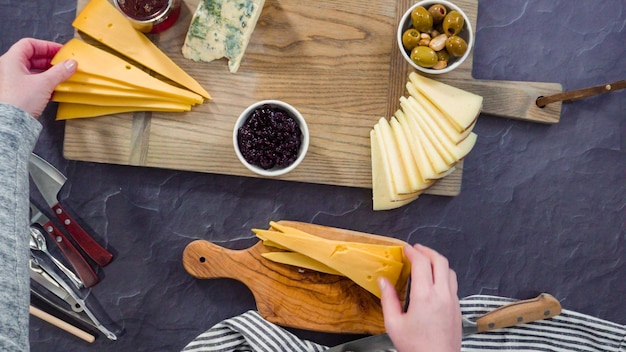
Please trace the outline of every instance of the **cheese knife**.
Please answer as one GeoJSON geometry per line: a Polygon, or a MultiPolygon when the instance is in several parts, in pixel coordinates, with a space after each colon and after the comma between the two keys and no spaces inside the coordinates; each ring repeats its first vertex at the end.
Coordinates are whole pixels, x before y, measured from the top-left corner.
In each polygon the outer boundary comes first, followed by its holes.
{"type": "Polygon", "coordinates": [[[35,184],[46,202],[54,212],[70,235],[76,242],[84,252],[100,266],[103,267],[110,263],[113,256],[87,233],[70,215],[61,205],[57,198],[59,192],[66,181],[66,177],[59,171],[46,161],[32,152],[29,162],[29,172],[35,184]]]}
{"type": "MultiPolygon", "coordinates": [[[[518,301],[502,306],[490,312],[483,315],[473,322],[462,316],[462,332],[463,336],[512,326],[520,324],[549,318],[560,314],[561,310],[560,302],[550,294],[543,293],[536,297],[531,299],[518,301]]],[[[345,351],[366,352],[382,351],[394,348],[394,347],[387,333],[364,338],[349,342],[330,348],[325,352],[341,352],[345,351]]]]}

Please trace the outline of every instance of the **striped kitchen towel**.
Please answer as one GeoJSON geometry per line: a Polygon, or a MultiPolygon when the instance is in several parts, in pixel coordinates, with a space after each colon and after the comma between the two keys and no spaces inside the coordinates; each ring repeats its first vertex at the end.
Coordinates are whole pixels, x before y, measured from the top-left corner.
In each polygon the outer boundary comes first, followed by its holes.
{"type": "MultiPolygon", "coordinates": [[[[626,352],[626,326],[621,325],[564,309],[560,315],[552,318],[489,332],[467,336],[462,341],[462,352],[507,350],[508,351],[553,351],[563,352],[575,351],[596,352],[603,351],[626,352]]],[[[246,351],[263,352],[281,352],[302,351],[311,352],[324,351],[327,347],[306,340],[302,340],[280,327],[263,319],[256,311],[250,311],[219,323],[190,342],[182,351],[187,352],[242,352],[246,351]]],[[[481,295],[474,295],[461,300],[462,314],[472,320],[507,303],[514,302],[514,299],[481,295]]]]}

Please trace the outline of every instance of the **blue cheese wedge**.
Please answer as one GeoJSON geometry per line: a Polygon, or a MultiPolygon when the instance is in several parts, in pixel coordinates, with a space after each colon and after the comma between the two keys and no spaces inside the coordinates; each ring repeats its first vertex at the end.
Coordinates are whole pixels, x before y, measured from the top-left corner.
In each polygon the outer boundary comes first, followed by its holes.
{"type": "Polygon", "coordinates": [[[258,19],[262,11],[265,0],[201,0],[192,19],[182,50],[183,57],[191,60],[209,62],[226,57],[228,60],[229,72],[234,73],[238,70],[258,19]]]}

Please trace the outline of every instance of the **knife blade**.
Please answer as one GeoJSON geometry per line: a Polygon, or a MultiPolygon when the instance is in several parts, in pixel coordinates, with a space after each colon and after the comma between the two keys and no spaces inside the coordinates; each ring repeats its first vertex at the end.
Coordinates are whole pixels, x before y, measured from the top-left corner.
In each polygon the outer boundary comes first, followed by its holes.
{"type": "MultiPolygon", "coordinates": [[[[68,292],[64,289],[48,274],[31,259],[29,261],[30,276],[32,280],[65,302],[73,311],[78,312],[83,311],[82,306],[71,297],[68,292]]],[[[31,287],[33,285],[31,282],[31,287]]]]}
{"type": "Polygon", "coordinates": [[[58,229],[42,211],[35,205],[31,202],[30,206],[31,214],[31,224],[35,224],[42,228],[39,229],[48,234],[53,241],[59,248],[67,260],[69,262],[76,272],[86,288],[94,286],[99,280],[99,278],[90,265],[84,258],[78,250],[65,235],[62,231],[58,229]]]}
{"type": "MultiPolygon", "coordinates": [[[[548,293],[543,293],[536,297],[531,299],[518,301],[502,306],[480,317],[474,322],[462,316],[462,336],[508,327],[537,320],[548,319],[561,313],[561,306],[558,300],[548,293]]],[[[388,350],[395,347],[387,333],[383,334],[375,335],[349,342],[330,348],[325,352],[343,352],[347,351],[362,352],[371,352],[388,350]]]]}
{"type": "Polygon", "coordinates": [[[44,199],[53,211],[68,232],[85,253],[100,266],[103,267],[111,262],[113,255],[92,238],[70,215],[61,205],[57,198],[59,192],[66,181],[66,177],[53,166],[36,154],[32,153],[29,162],[29,172],[33,181],[39,190],[44,199]]]}
{"type": "Polygon", "coordinates": [[[84,289],[74,289],[62,278],[57,270],[50,263],[50,259],[40,253],[31,251],[31,259],[44,270],[58,283],[66,290],[75,301],[83,307],[83,312],[93,324],[94,327],[105,335],[109,339],[115,341],[124,330],[111,320],[90,290],[84,289]]]}

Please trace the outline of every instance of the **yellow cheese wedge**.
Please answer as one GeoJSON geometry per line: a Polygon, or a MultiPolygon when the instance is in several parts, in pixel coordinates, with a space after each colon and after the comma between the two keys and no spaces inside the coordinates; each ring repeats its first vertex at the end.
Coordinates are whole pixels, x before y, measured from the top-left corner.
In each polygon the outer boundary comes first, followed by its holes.
{"type": "MultiPolygon", "coordinates": [[[[396,245],[385,245],[369,243],[347,241],[343,243],[349,247],[353,247],[365,250],[369,252],[380,256],[386,258],[398,261],[403,261],[404,251],[402,246],[396,245]]],[[[288,226],[283,225],[273,221],[270,221],[270,226],[271,228],[283,233],[288,233],[292,235],[307,237],[314,239],[319,237],[298,229],[288,226]]]]}
{"type": "Polygon", "coordinates": [[[393,188],[393,192],[390,196],[392,201],[404,200],[410,198],[414,198],[415,194],[411,190],[403,164],[399,154],[397,145],[393,137],[389,123],[385,118],[381,118],[377,124],[374,127],[378,140],[378,147],[381,152],[384,165],[390,170],[389,174],[391,178],[390,180],[393,188]]]}
{"type": "Polygon", "coordinates": [[[142,85],[133,85],[126,82],[119,81],[108,78],[93,75],[81,72],[75,72],[65,83],[79,84],[97,87],[103,87],[120,91],[139,91],[176,99],[183,101],[188,101],[192,104],[201,104],[204,100],[200,95],[184,89],[180,89],[168,84],[159,86],[167,88],[167,90],[160,90],[154,87],[147,87],[142,81],[142,85]]]}
{"type": "Polygon", "coordinates": [[[382,210],[388,210],[395,209],[410,203],[418,198],[419,194],[415,194],[413,197],[402,200],[392,200],[392,195],[395,191],[392,184],[390,170],[383,159],[382,152],[379,146],[379,139],[374,129],[370,131],[372,172],[372,178],[373,210],[377,211],[382,210]]]}
{"type": "Polygon", "coordinates": [[[91,105],[114,106],[125,106],[143,108],[148,112],[151,108],[162,109],[168,109],[188,111],[191,109],[191,105],[183,103],[172,102],[142,98],[103,96],[77,93],[55,92],[54,93],[51,100],[57,102],[75,103],[91,105]]]}
{"type": "Polygon", "coordinates": [[[268,252],[260,254],[265,258],[278,263],[294,266],[305,269],[307,269],[323,273],[335,275],[344,276],[344,275],[328,266],[310,258],[300,253],[294,252],[268,252]]]}
{"type": "Polygon", "coordinates": [[[396,117],[394,115],[389,121],[395,139],[398,146],[398,151],[400,155],[402,162],[405,167],[405,172],[411,187],[412,193],[423,190],[429,187],[433,183],[424,181],[424,180],[420,173],[414,158],[406,133],[396,117]]]}
{"type": "Polygon", "coordinates": [[[77,16],[72,25],[77,29],[121,54],[156,72],[207,99],[211,98],[209,93],[194,79],[175,63],[142,33],[133,28],[129,21],[110,3],[106,0],[91,0],[77,16]]]}
{"type": "MultiPolygon", "coordinates": [[[[58,106],[56,118],[58,120],[64,120],[71,119],[92,117],[140,111],[147,111],[148,109],[140,107],[114,106],[108,106],[94,105],[70,103],[59,103],[58,106]]],[[[187,110],[179,109],[157,108],[149,108],[149,111],[176,112],[181,112],[187,110]]]]}
{"type": "Polygon", "coordinates": [[[404,133],[407,135],[407,140],[411,149],[415,162],[423,181],[427,183],[431,183],[441,177],[437,171],[433,167],[426,153],[426,151],[416,135],[412,131],[413,127],[408,124],[410,124],[406,115],[399,109],[394,115],[400,124],[404,133]]]}
{"type": "Polygon", "coordinates": [[[432,116],[439,127],[453,143],[458,144],[469,135],[475,126],[476,120],[474,122],[468,129],[460,133],[456,129],[452,123],[446,118],[440,110],[421,93],[417,90],[413,84],[407,83],[406,87],[411,97],[415,99],[424,110],[432,116]]]}
{"type": "Polygon", "coordinates": [[[442,132],[435,126],[425,122],[425,116],[426,112],[418,105],[410,104],[408,99],[405,97],[401,97],[400,102],[403,109],[409,117],[413,118],[419,127],[430,141],[437,152],[448,166],[454,165],[457,161],[443,145],[439,138],[441,136],[442,132]]]}
{"type": "Polygon", "coordinates": [[[318,237],[314,239],[301,236],[296,236],[276,231],[254,229],[255,233],[260,232],[264,237],[285,247],[309,257],[336,270],[373,294],[380,298],[381,294],[377,282],[378,278],[385,277],[394,287],[403,271],[404,263],[381,257],[364,250],[346,247],[342,242],[329,240],[318,237]]]}
{"type": "Polygon", "coordinates": [[[118,89],[105,86],[81,83],[82,82],[67,81],[60,84],[55,87],[55,92],[59,92],[96,95],[111,97],[144,98],[143,99],[157,100],[190,104],[196,104],[197,102],[191,99],[184,97],[173,97],[171,96],[158,94],[154,92],[137,89],[118,89]]]}
{"type": "Polygon", "coordinates": [[[431,101],[450,121],[455,127],[459,133],[463,132],[473,125],[481,110],[483,98],[480,96],[426,77],[413,72],[408,76],[414,87],[431,101]]]}
{"type": "Polygon", "coordinates": [[[410,127],[410,130],[413,134],[415,139],[419,141],[424,149],[429,160],[438,177],[443,175],[453,166],[447,162],[443,158],[436,146],[436,143],[429,136],[419,125],[415,116],[415,112],[408,107],[403,107],[403,111],[405,114],[410,127]]]}
{"type": "Polygon", "coordinates": [[[130,82],[134,85],[140,87],[150,87],[153,89],[181,96],[189,93],[183,89],[175,87],[151,76],[137,67],[116,56],[77,39],[71,39],[60,49],[51,61],[51,65],[55,65],[68,59],[75,59],[78,63],[78,72],[81,73],[104,78],[112,79],[123,82],[130,82]]]}
{"type": "Polygon", "coordinates": [[[417,102],[413,97],[409,97],[406,101],[408,105],[421,112],[417,116],[419,125],[424,129],[430,129],[430,132],[439,144],[440,148],[437,150],[445,150],[446,154],[454,164],[463,159],[472,149],[476,141],[477,137],[475,133],[471,132],[467,138],[466,136],[467,141],[462,140],[460,144],[455,144],[451,142],[442,130],[438,128],[438,124],[434,121],[433,117],[421,106],[417,102]]]}

